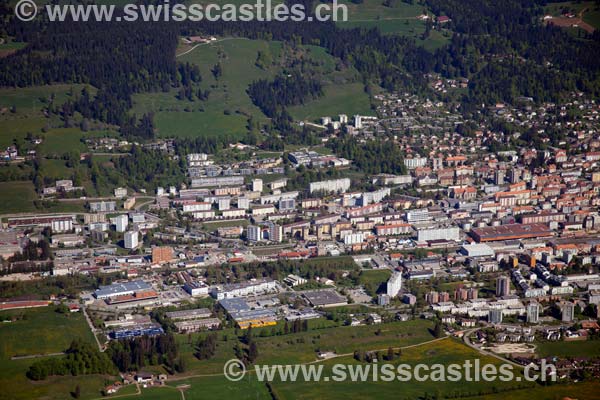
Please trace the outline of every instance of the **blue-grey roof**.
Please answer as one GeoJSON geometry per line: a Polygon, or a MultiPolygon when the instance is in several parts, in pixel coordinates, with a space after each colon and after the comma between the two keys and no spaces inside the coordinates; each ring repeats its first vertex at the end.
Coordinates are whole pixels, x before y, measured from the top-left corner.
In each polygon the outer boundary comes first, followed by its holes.
{"type": "Polygon", "coordinates": [[[118,295],[122,293],[142,291],[152,289],[151,285],[147,283],[142,280],[130,281],[132,282],[117,283],[106,286],[100,286],[95,292],[96,297],[113,296],[118,295]]]}

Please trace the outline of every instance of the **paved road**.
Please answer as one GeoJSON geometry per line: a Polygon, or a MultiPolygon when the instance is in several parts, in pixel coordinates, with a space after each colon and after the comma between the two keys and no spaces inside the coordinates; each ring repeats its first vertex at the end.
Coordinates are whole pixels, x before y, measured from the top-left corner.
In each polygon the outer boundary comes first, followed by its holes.
{"type": "Polygon", "coordinates": [[[484,350],[472,344],[470,340],[470,335],[477,331],[481,328],[476,328],[465,332],[463,336],[463,340],[465,344],[475,350],[484,355],[488,356],[493,357],[502,361],[503,362],[508,363],[520,368],[525,368],[519,364],[505,358],[495,353],[484,350]]]}

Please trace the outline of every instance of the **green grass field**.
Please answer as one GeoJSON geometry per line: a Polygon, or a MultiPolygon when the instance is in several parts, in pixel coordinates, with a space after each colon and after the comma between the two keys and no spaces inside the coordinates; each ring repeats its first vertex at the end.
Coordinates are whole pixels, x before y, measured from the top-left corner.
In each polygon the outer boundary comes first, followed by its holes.
{"type": "Polygon", "coordinates": [[[138,115],[148,111],[154,111],[156,124],[160,137],[183,137],[210,136],[226,134],[237,136],[243,135],[247,130],[247,121],[250,116],[257,122],[266,121],[266,117],[252,102],[247,93],[248,86],[255,80],[272,78],[293,60],[301,57],[310,62],[315,71],[316,76],[324,85],[324,96],[300,106],[290,107],[291,115],[298,119],[316,120],[324,115],[344,113],[351,115],[358,113],[363,114],[371,114],[369,96],[364,92],[362,84],[356,83],[358,76],[357,72],[351,68],[336,69],[337,60],[320,47],[314,46],[299,46],[295,48],[283,48],[282,42],[269,42],[261,40],[248,40],[240,38],[226,38],[213,43],[199,46],[192,50],[190,46],[182,47],[177,61],[198,64],[203,80],[197,87],[210,91],[208,102],[197,100],[193,102],[177,99],[177,90],[166,93],[150,93],[134,95],[134,105],[133,112],[138,115]],[[267,55],[272,62],[260,69],[256,64],[259,51],[267,55]],[[211,70],[219,61],[223,67],[222,76],[215,80],[211,70]]]}
{"type": "Polygon", "coordinates": [[[343,85],[328,85],[323,88],[325,93],[322,97],[302,105],[290,107],[288,112],[296,119],[320,122],[320,118],[324,116],[336,117],[340,114],[345,114],[350,117],[356,114],[365,115],[375,115],[372,111],[368,94],[364,91],[362,83],[350,83],[343,85]]]}
{"type": "Polygon", "coordinates": [[[536,343],[536,354],[541,357],[549,357],[551,356],[566,357],[570,356],[575,357],[600,357],[600,343],[597,341],[557,341],[555,342],[540,342],[536,343]]]}
{"type": "Polygon", "coordinates": [[[433,30],[430,36],[425,40],[420,39],[425,29],[425,22],[417,18],[425,12],[430,16],[434,15],[422,4],[415,3],[411,5],[401,0],[394,0],[390,1],[388,6],[384,5],[384,0],[366,0],[359,4],[356,4],[349,1],[340,2],[348,6],[348,21],[338,21],[337,25],[342,28],[358,28],[369,29],[378,28],[381,33],[399,35],[415,38],[418,44],[422,45],[429,50],[434,50],[448,43],[448,37],[442,34],[438,31],[433,30]]]}
{"type": "Polygon", "coordinates": [[[0,182],[0,204],[2,204],[2,213],[25,212],[36,210],[32,202],[37,198],[37,196],[32,182],[26,181],[28,182],[0,182]]]}
{"type": "MultiPolygon", "coordinates": [[[[78,94],[87,85],[73,84],[53,84],[55,85],[38,86],[22,88],[0,88],[0,109],[9,108],[15,105],[16,109],[16,113],[5,114],[4,116],[34,116],[32,115],[42,116],[41,109],[47,105],[53,96],[55,104],[61,104],[71,98],[71,93],[78,94]]],[[[89,86],[87,86],[91,93],[95,93],[95,89],[89,86]]]]}
{"type": "Polygon", "coordinates": [[[259,109],[254,106],[246,93],[246,89],[252,81],[273,76],[276,70],[262,70],[255,65],[259,50],[268,53],[275,58],[281,44],[276,42],[227,38],[218,42],[200,46],[185,55],[178,58],[178,62],[189,62],[200,66],[202,78],[201,89],[211,91],[207,102],[178,100],[175,91],[168,93],[141,94],[134,96],[134,111],[138,114],[152,110],[156,112],[156,124],[160,136],[169,137],[179,136],[190,137],[203,135],[210,136],[225,134],[241,135],[246,132],[247,115],[265,119],[259,109]],[[223,74],[217,81],[210,70],[219,62],[222,64],[223,74]]]}
{"type": "MultiPolygon", "coordinates": [[[[557,16],[561,16],[563,10],[568,10],[578,16],[583,11],[583,21],[589,24],[596,29],[600,29],[600,6],[597,2],[591,1],[567,1],[565,2],[558,2],[548,3],[544,8],[544,12],[548,15],[557,16]]],[[[570,28],[568,30],[574,30],[576,29],[570,28]]]]}
{"type": "Polygon", "coordinates": [[[596,400],[600,399],[600,383],[596,382],[581,382],[576,384],[554,385],[546,387],[538,386],[522,390],[514,390],[509,392],[473,397],[472,400],[504,400],[508,398],[512,400],[547,400],[568,399],[566,398],[577,399],[596,400]]]}
{"type": "Polygon", "coordinates": [[[38,150],[41,154],[48,155],[53,155],[60,156],[67,151],[73,151],[84,152],[86,148],[85,144],[81,140],[84,134],[79,128],[65,128],[63,129],[54,129],[50,130],[44,134],[44,141],[39,145],[38,150]]]}
{"type": "MultiPolygon", "coordinates": [[[[369,380],[353,382],[349,379],[339,382],[334,382],[332,378],[327,382],[307,382],[303,381],[291,382],[278,381],[273,383],[274,390],[280,398],[289,399],[301,398],[306,399],[355,399],[366,398],[389,399],[405,398],[414,399],[427,393],[431,396],[442,394],[446,396],[467,395],[475,395],[493,390],[494,385],[497,389],[528,386],[535,384],[510,382],[469,382],[463,380],[456,382],[435,382],[431,380],[421,382],[415,379],[405,382],[396,381],[386,382],[380,380],[374,381],[371,374],[369,380]]],[[[400,358],[392,362],[394,365],[403,364],[414,366],[420,363],[424,363],[428,365],[439,364],[447,365],[456,363],[462,365],[465,360],[472,360],[479,359],[481,364],[493,364],[497,366],[501,363],[497,359],[481,356],[460,342],[448,338],[443,340],[411,348],[403,349],[400,358]]],[[[324,361],[324,376],[333,376],[332,366],[336,364],[355,365],[359,363],[351,357],[347,357],[324,361]]]]}
{"type": "Polygon", "coordinates": [[[0,325],[0,388],[0,399],[13,400],[43,399],[54,400],[62,400],[71,398],[70,392],[74,390],[78,383],[81,388],[82,398],[90,398],[99,397],[99,390],[104,386],[105,376],[52,377],[42,382],[32,382],[28,380],[25,374],[28,368],[36,359],[9,360],[12,356],[21,355],[45,354],[59,352],[66,350],[73,339],[80,338],[90,342],[94,340],[91,332],[85,321],[83,314],[79,313],[64,315],[55,312],[53,306],[34,309],[4,311],[0,312],[0,320],[10,319],[12,315],[23,315],[27,318],[12,322],[5,322],[0,325]]]}

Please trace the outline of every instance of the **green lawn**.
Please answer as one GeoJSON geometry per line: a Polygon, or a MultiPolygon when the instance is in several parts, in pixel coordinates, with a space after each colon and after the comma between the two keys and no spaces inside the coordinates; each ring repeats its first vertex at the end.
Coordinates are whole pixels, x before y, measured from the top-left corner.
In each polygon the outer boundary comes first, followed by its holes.
{"type": "Polygon", "coordinates": [[[25,315],[25,319],[0,325],[0,335],[2,339],[0,343],[0,357],[4,359],[17,355],[42,354],[63,351],[68,347],[73,339],[82,338],[90,341],[94,340],[91,332],[82,313],[61,314],[56,312],[53,306],[26,310],[0,311],[0,319],[4,320],[16,315],[25,315]]]}
{"type": "Polygon", "coordinates": [[[54,129],[50,130],[44,134],[44,140],[37,149],[41,154],[61,156],[68,151],[74,151],[83,152],[86,150],[86,146],[81,140],[84,134],[79,128],[65,128],[61,129],[54,129]]]}
{"type": "Polygon", "coordinates": [[[389,279],[391,275],[391,271],[386,269],[379,270],[362,270],[359,277],[359,283],[364,286],[367,290],[367,292],[373,294],[377,292],[381,292],[385,293],[386,283],[389,279]],[[381,291],[377,290],[381,287],[381,291]]]}
{"type": "Polygon", "coordinates": [[[4,213],[23,212],[34,211],[35,209],[33,202],[37,197],[34,186],[32,182],[26,181],[28,182],[0,182],[0,196],[1,212],[4,213]]]}
{"type": "MultiPolygon", "coordinates": [[[[352,382],[349,378],[342,382],[336,382],[332,379],[327,382],[306,382],[302,380],[294,382],[286,382],[278,381],[273,383],[274,390],[280,398],[287,399],[359,399],[364,398],[393,399],[404,398],[413,399],[423,396],[427,393],[431,396],[442,394],[446,396],[469,395],[477,395],[481,393],[492,392],[494,388],[499,389],[518,387],[530,387],[536,384],[520,382],[499,382],[489,383],[484,381],[480,382],[462,380],[457,382],[435,382],[431,380],[421,382],[415,379],[405,382],[398,381],[386,382],[379,380],[375,381],[371,376],[365,381],[352,382]]],[[[444,340],[411,348],[403,349],[400,358],[393,361],[393,365],[404,364],[414,366],[420,363],[424,363],[430,366],[434,364],[463,364],[465,360],[472,360],[479,359],[481,364],[493,364],[499,367],[500,361],[494,358],[484,357],[467,347],[461,342],[449,338],[444,340]]],[[[324,363],[323,376],[333,376],[333,364],[342,364],[349,366],[359,364],[351,357],[329,360],[324,363]]]]}
{"type": "Polygon", "coordinates": [[[535,343],[536,347],[536,354],[541,357],[548,357],[552,356],[565,357],[600,357],[600,342],[596,341],[558,341],[554,342],[541,342],[535,343]]]}
{"type": "Polygon", "coordinates": [[[173,90],[167,93],[150,93],[134,95],[133,113],[140,115],[144,112],[154,111],[156,124],[160,137],[181,137],[210,136],[227,134],[239,137],[247,131],[247,121],[250,116],[256,121],[266,121],[266,117],[252,102],[247,93],[248,86],[255,80],[272,78],[291,63],[301,58],[309,61],[316,77],[324,84],[324,96],[300,106],[290,107],[291,115],[299,119],[318,119],[323,115],[345,113],[352,115],[357,113],[371,114],[369,96],[364,92],[362,84],[356,83],[359,74],[352,68],[336,68],[337,60],[326,52],[324,48],[312,46],[283,47],[282,42],[269,42],[261,40],[248,40],[240,38],[227,38],[207,45],[200,45],[188,53],[178,57],[178,61],[192,63],[199,66],[203,81],[194,87],[210,91],[209,101],[190,101],[177,99],[177,91],[173,90]],[[259,51],[268,55],[271,63],[261,68],[256,65],[259,51]],[[216,80],[211,70],[219,62],[222,66],[222,76],[216,80]]]}
{"type": "Polygon", "coordinates": [[[32,382],[28,380],[25,374],[28,368],[37,359],[10,360],[10,356],[19,355],[44,354],[65,351],[73,339],[80,338],[90,342],[94,340],[91,332],[82,313],[75,313],[67,315],[56,313],[53,306],[41,308],[25,310],[13,310],[0,312],[0,320],[5,320],[14,315],[25,315],[25,319],[9,323],[5,322],[0,325],[0,388],[0,399],[13,400],[45,399],[50,400],[62,400],[71,398],[70,392],[74,391],[76,385],[80,385],[82,398],[90,398],[99,397],[106,378],[101,376],[52,377],[42,382],[32,382]]]}
{"type": "Polygon", "coordinates": [[[233,38],[227,38],[218,42],[200,46],[177,60],[181,62],[188,62],[198,65],[201,71],[202,78],[201,89],[211,91],[207,102],[198,101],[192,102],[176,99],[177,92],[134,95],[134,111],[138,114],[152,110],[156,112],[156,124],[160,136],[168,137],[179,136],[190,137],[204,135],[209,136],[227,134],[239,135],[246,132],[247,115],[252,115],[257,118],[264,118],[259,109],[253,105],[246,92],[248,86],[253,80],[274,76],[276,68],[263,70],[255,65],[258,51],[268,53],[275,59],[279,51],[280,43],[257,40],[249,40],[233,38]],[[223,67],[222,76],[216,81],[211,70],[219,61],[223,67]]]}
{"type": "Polygon", "coordinates": [[[320,118],[324,116],[336,117],[340,114],[346,114],[351,118],[354,114],[367,115],[374,115],[371,106],[368,94],[364,90],[362,83],[349,83],[340,85],[332,84],[324,86],[324,96],[306,103],[307,104],[290,107],[289,112],[295,119],[319,122],[320,118]]]}
{"type": "MultiPolygon", "coordinates": [[[[5,114],[11,116],[33,116],[42,116],[41,109],[49,104],[50,99],[54,96],[54,100],[55,104],[62,104],[72,97],[71,93],[77,95],[87,85],[73,84],[56,84],[52,85],[19,88],[0,88],[0,109],[16,106],[16,114],[5,114]]],[[[88,86],[89,91],[94,93],[95,89],[88,86]]]]}
{"type": "Polygon", "coordinates": [[[505,400],[508,398],[512,400],[553,400],[570,398],[575,399],[597,400],[600,399],[600,382],[581,382],[576,384],[554,385],[547,387],[538,386],[522,390],[516,390],[505,393],[473,397],[472,400],[505,400]]]}

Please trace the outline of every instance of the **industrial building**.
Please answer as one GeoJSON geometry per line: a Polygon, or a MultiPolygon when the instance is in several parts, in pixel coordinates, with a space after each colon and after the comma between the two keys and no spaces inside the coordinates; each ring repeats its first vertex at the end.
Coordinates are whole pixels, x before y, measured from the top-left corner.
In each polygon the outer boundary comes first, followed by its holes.
{"type": "Polygon", "coordinates": [[[277,287],[276,282],[270,279],[263,278],[261,279],[255,279],[247,282],[227,284],[213,287],[210,293],[213,297],[219,300],[230,298],[240,297],[265,293],[276,290],[277,287]]]}
{"type": "Polygon", "coordinates": [[[347,299],[339,294],[333,289],[325,289],[323,290],[317,290],[307,291],[303,292],[303,295],[309,302],[313,307],[335,307],[345,305],[347,304],[347,299]]]}
{"type": "Polygon", "coordinates": [[[472,228],[471,233],[472,237],[479,243],[483,242],[498,241],[516,239],[522,239],[544,237],[549,237],[553,235],[552,231],[546,224],[510,224],[506,225],[477,228],[472,228]]]}

